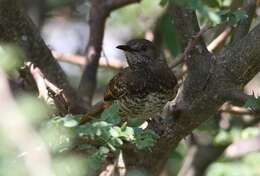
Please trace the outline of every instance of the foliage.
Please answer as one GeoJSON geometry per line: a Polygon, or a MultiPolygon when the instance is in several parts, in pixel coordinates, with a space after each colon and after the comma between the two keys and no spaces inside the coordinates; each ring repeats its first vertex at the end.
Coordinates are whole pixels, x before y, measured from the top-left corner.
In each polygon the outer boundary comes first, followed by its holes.
{"type": "Polygon", "coordinates": [[[7,72],[11,72],[20,67],[23,61],[24,57],[24,55],[21,49],[18,47],[14,45],[10,44],[0,44],[0,68],[7,72]]]}
{"type": "Polygon", "coordinates": [[[226,162],[228,161],[222,161],[214,163],[208,170],[207,172],[207,176],[255,176],[260,175],[259,167],[260,157],[260,153],[258,152],[254,152],[256,153],[251,153],[246,155],[239,160],[232,161],[226,162]]]}
{"type": "Polygon", "coordinates": [[[214,140],[214,144],[219,145],[225,145],[230,144],[234,142],[238,141],[242,139],[244,139],[255,136],[260,135],[260,129],[257,127],[253,127],[243,128],[236,126],[232,127],[230,128],[232,129],[225,130],[221,129],[215,137],[214,140]]]}
{"type": "Polygon", "coordinates": [[[201,19],[201,23],[203,20],[203,24],[208,23],[210,23],[214,25],[218,24],[222,22],[227,22],[232,25],[233,25],[239,22],[238,21],[247,17],[246,12],[243,10],[232,11],[227,9],[222,10],[225,6],[229,5],[231,1],[223,0],[225,1],[215,0],[161,0],[160,5],[165,6],[169,3],[171,2],[175,2],[181,5],[183,5],[189,8],[194,9],[196,10],[201,19]]]}
{"type": "MultiPolygon", "coordinates": [[[[128,126],[127,122],[123,122],[123,120],[118,114],[118,106],[113,104],[110,108],[105,110],[101,115],[100,119],[93,118],[92,122],[82,125],[78,126],[79,116],[67,115],[64,117],[57,117],[47,122],[55,126],[55,129],[60,128],[61,132],[60,137],[59,148],[56,147],[55,149],[64,150],[68,150],[68,148],[71,144],[69,143],[77,137],[83,137],[89,140],[95,140],[99,144],[97,148],[95,145],[88,144],[86,139],[86,143],[79,146],[80,150],[86,150],[91,153],[92,160],[101,161],[105,161],[106,155],[110,152],[116,152],[126,143],[135,145],[138,149],[142,149],[146,147],[151,147],[159,136],[155,134],[152,130],[143,130],[139,128],[128,126]],[[67,131],[66,133],[63,131],[67,131]]],[[[55,136],[56,141],[53,143],[57,144],[57,139],[55,136]]]]}
{"type": "Polygon", "coordinates": [[[159,31],[163,41],[165,48],[169,49],[171,53],[172,56],[176,56],[180,54],[180,47],[178,41],[176,37],[176,31],[175,26],[172,22],[172,18],[170,13],[169,12],[165,12],[160,18],[157,25],[159,26],[159,31]]]}
{"type": "Polygon", "coordinates": [[[230,24],[233,25],[238,23],[239,21],[240,20],[248,17],[247,16],[247,15],[245,11],[243,10],[232,11],[230,10],[223,10],[218,13],[220,15],[221,19],[221,21],[226,21],[230,24]]]}

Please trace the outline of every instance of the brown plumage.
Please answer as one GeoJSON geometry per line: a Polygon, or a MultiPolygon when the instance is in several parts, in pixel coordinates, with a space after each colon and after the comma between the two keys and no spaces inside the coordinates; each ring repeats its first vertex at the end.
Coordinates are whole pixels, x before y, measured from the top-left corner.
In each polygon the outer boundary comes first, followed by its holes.
{"type": "Polygon", "coordinates": [[[104,100],[98,104],[94,105],[91,109],[81,121],[81,125],[89,121],[89,117],[97,117],[105,109],[114,103],[119,105],[119,115],[126,118],[142,118],[146,119],[155,113],[160,111],[166,103],[175,97],[177,88],[177,80],[172,71],[168,67],[166,61],[162,58],[152,42],[144,39],[137,39],[129,41],[126,45],[119,45],[117,48],[125,51],[126,58],[129,66],[114,76],[105,89],[104,94],[104,100]]]}

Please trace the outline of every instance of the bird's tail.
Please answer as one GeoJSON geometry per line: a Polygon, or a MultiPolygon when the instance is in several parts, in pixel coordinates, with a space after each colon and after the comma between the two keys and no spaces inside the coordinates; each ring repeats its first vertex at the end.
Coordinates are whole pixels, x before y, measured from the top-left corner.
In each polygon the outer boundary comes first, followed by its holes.
{"type": "Polygon", "coordinates": [[[81,125],[87,123],[91,120],[91,117],[95,117],[96,118],[100,117],[101,113],[113,103],[105,101],[101,101],[92,106],[88,112],[82,117],[79,124],[81,125]]]}

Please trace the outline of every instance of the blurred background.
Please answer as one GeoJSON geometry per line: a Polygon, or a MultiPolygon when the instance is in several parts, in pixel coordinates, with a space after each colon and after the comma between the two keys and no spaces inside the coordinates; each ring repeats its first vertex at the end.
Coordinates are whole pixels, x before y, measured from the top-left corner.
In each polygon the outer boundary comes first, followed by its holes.
{"type": "MultiPolygon", "coordinates": [[[[49,176],[53,175],[62,176],[80,176],[87,175],[96,166],[95,161],[69,151],[73,141],[69,139],[75,135],[64,128],[59,128],[45,118],[51,115],[51,110],[39,99],[26,93],[16,92],[14,98],[3,75],[10,73],[16,75],[14,71],[22,54],[20,50],[6,45],[4,49],[10,49],[12,54],[4,52],[0,49],[0,56],[11,58],[13,63],[0,63],[1,67],[7,69],[8,73],[0,73],[0,110],[1,114],[0,121],[0,175],[7,176],[20,176],[35,175],[49,176]],[[43,165],[34,164],[39,162],[43,165]]],[[[193,134],[182,141],[177,148],[169,153],[169,161],[161,176],[174,176],[178,174],[192,175],[193,169],[201,169],[201,175],[212,176],[260,176],[260,119],[255,115],[226,103],[222,110],[199,128],[193,134]]],[[[139,3],[126,6],[115,11],[107,19],[102,49],[100,65],[98,72],[98,85],[94,98],[94,102],[100,100],[105,86],[108,82],[121,68],[126,66],[126,61],[121,51],[116,49],[117,45],[123,44],[133,38],[144,38],[155,41],[162,50],[166,59],[170,63],[181,53],[171,16],[167,12],[165,6],[160,5],[161,0],[143,0],[139,3]]],[[[89,31],[88,18],[91,5],[88,0],[23,0],[24,8],[37,27],[47,45],[66,73],[73,86],[78,87],[84,66],[84,56],[89,37],[89,31]]],[[[200,0],[198,1],[191,1],[192,7],[196,8],[201,26],[219,24],[222,16],[217,12],[229,9],[241,9],[243,5],[242,0],[200,0]]],[[[213,49],[216,54],[232,42],[232,30],[228,30],[230,25],[217,27],[203,35],[208,47],[216,37],[226,31],[227,34],[221,45],[213,49]]],[[[260,75],[257,75],[244,89],[249,94],[260,95],[260,75]]],[[[181,83],[185,73],[185,65],[181,64],[173,70],[179,77],[181,83]]],[[[259,23],[260,8],[257,7],[252,27],[259,23]]]]}

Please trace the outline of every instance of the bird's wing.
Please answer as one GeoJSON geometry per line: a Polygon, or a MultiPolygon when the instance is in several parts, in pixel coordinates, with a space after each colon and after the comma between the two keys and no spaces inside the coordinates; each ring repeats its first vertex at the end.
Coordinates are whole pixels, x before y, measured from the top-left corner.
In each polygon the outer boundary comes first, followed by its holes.
{"type": "Polygon", "coordinates": [[[119,97],[120,97],[127,93],[127,87],[129,79],[129,73],[130,73],[129,69],[126,68],[120,72],[110,80],[109,84],[106,87],[104,93],[104,100],[107,101],[113,101],[119,99],[119,97]]]}

